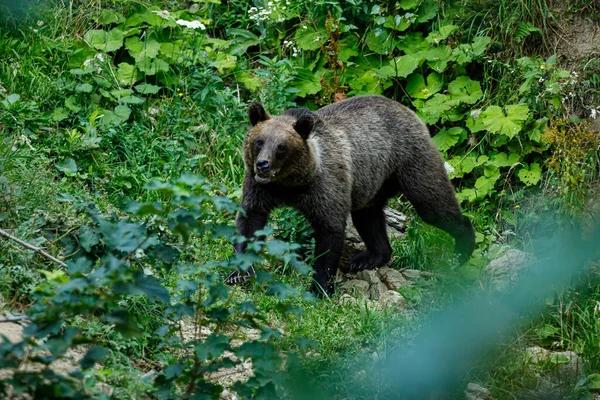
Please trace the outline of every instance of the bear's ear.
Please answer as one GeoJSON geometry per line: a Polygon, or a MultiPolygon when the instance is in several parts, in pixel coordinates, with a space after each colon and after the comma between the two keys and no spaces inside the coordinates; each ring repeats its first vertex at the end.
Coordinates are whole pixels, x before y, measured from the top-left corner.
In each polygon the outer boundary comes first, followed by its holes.
{"type": "Polygon", "coordinates": [[[251,124],[254,126],[258,123],[269,119],[270,118],[261,104],[256,101],[249,106],[248,113],[251,124]]]}
{"type": "Polygon", "coordinates": [[[314,127],[315,121],[314,117],[310,114],[305,114],[298,118],[298,119],[293,125],[293,127],[296,131],[304,140],[308,139],[308,138],[314,127]]]}

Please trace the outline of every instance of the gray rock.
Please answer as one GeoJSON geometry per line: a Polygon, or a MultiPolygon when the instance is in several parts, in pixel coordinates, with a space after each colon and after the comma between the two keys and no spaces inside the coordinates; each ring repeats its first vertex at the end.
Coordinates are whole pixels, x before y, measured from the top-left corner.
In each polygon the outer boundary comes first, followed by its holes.
{"type": "Polygon", "coordinates": [[[353,279],[344,282],[340,285],[339,290],[344,293],[346,293],[354,297],[369,297],[369,283],[364,280],[353,279]]]}
{"type": "Polygon", "coordinates": [[[421,271],[413,269],[405,269],[401,271],[401,274],[407,279],[412,280],[416,280],[421,279],[423,275],[421,271]]]}
{"type": "Polygon", "coordinates": [[[402,232],[405,230],[405,223],[407,219],[406,215],[396,210],[389,207],[385,207],[384,212],[386,219],[387,224],[392,227],[396,229],[397,231],[402,232]]]}
{"type": "Polygon", "coordinates": [[[465,391],[465,399],[470,400],[487,400],[485,399],[492,400],[491,394],[489,390],[475,383],[469,383],[465,391]]]}
{"type": "Polygon", "coordinates": [[[519,275],[522,270],[532,265],[535,261],[535,257],[533,254],[514,249],[510,249],[503,255],[489,263],[484,269],[484,273],[489,277],[491,286],[498,290],[504,290],[517,280],[519,275]]]}
{"type": "Polygon", "coordinates": [[[369,296],[372,300],[379,301],[383,294],[388,291],[387,287],[384,283],[379,280],[375,281],[377,282],[371,284],[369,288],[369,296]]]}
{"type": "Polygon", "coordinates": [[[356,278],[365,281],[370,285],[375,283],[379,283],[381,282],[378,275],[377,271],[373,270],[361,270],[363,271],[359,271],[356,275],[356,278]]]}
{"type": "Polygon", "coordinates": [[[534,364],[549,363],[556,365],[555,373],[557,374],[561,381],[567,380],[574,383],[583,374],[583,360],[579,355],[572,351],[554,352],[544,349],[538,346],[534,346],[526,349],[526,354],[529,361],[534,364]]]}
{"type": "Polygon", "coordinates": [[[345,306],[356,306],[365,307],[374,311],[377,307],[377,303],[367,298],[361,298],[357,299],[347,294],[342,294],[339,299],[339,304],[345,306]]]}
{"type": "Polygon", "coordinates": [[[397,309],[401,308],[406,304],[406,300],[401,294],[394,290],[387,290],[380,295],[378,302],[380,308],[397,308],[397,309]]]}
{"type": "Polygon", "coordinates": [[[380,280],[386,285],[388,289],[392,290],[396,290],[400,287],[410,285],[410,283],[403,275],[400,271],[387,267],[382,267],[377,270],[380,280]]]}

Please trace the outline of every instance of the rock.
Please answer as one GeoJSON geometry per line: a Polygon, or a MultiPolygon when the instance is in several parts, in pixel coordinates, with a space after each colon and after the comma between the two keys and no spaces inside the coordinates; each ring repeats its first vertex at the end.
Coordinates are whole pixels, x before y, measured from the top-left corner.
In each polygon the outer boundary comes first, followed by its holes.
{"type": "Polygon", "coordinates": [[[359,271],[356,275],[356,278],[365,281],[370,285],[381,282],[378,275],[377,271],[373,270],[361,270],[363,271],[359,271]]]}
{"type": "Polygon", "coordinates": [[[339,304],[345,306],[356,306],[365,307],[373,310],[377,309],[377,304],[373,301],[367,298],[362,298],[358,299],[351,296],[347,294],[343,294],[339,299],[339,304]]]}
{"type": "Polygon", "coordinates": [[[339,290],[344,293],[346,293],[354,297],[369,297],[369,283],[364,280],[353,279],[344,282],[340,285],[339,290]]]}
{"type": "Polygon", "coordinates": [[[406,279],[413,280],[417,280],[421,278],[422,278],[422,272],[418,270],[412,269],[405,269],[401,271],[401,273],[406,279]]]}
{"type": "MultiPolygon", "coordinates": [[[[6,322],[4,323],[0,323],[0,334],[6,337],[10,342],[14,343],[21,342],[23,338],[23,328],[21,325],[11,322],[6,322]]],[[[3,343],[4,341],[0,335],[0,343],[3,343]]]]}
{"type": "Polygon", "coordinates": [[[387,267],[382,267],[377,270],[380,280],[385,284],[388,289],[392,290],[396,290],[400,287],[410,285],[410,284],[400,271],[387,267]]]}
{"type": "Polygon", "coordinates": [[[381,308],[402,308],[406,303],[406,299],[395,290],[387,290],[381,294],[378,303],[381,308]]]}
{"type": "Polygon", "coordinates": [[[559,377],[561,381],[567,380],[574,383],[583,374],[583,360],[579,355],[572,351],[554,352],[544,349],[538,346],[534,346],[526,349],[528,360],[534,364],[545,363],[551,363],[557,367],[554,370],[559,377]]]}
{"type": "Polygon", "coordinates": [[[388,289],[386,285],[378,279],[376,282],[370,285],[369,290],[369,296],[372,300],[379,301],[380,299],[383,295],[388,289]]]}
{"type": "Polygon", "coordinates": [[[514,249],[510,249],[503,255],[492,261],[484,268],[484,272],[490,279],[491,286],[498,290],[505,290],[512,282],[516,281],[520,272],[535,262],[535,257],[533,254],[514,249]]]}
{"type": "Polygon", "coordinates": [[[464,393],[467,400],[479,400],[492,399],[491,394],[489,390],[475,383],[469,383],[464,393]]]}
{"type": "Polygon", "coordinates": [[[385,207],[384,212],[386,219],[387,225],[392,227],[396,229],[397,231],[402,232],[405,230],[405,223],[407,219],[406,215],[396,210],[389,207],[385,207]]]}

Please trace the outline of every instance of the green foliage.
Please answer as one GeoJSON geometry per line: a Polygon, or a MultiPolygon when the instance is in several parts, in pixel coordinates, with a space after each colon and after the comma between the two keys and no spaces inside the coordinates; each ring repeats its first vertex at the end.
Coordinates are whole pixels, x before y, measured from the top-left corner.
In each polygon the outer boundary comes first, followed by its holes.
{"type": "MultiPolygon", "coordinates": [[[[214,194],[217,189],[203,179],[189,174],[171,182],[151,181],[147,186],[150,190],[158,191],[165,200],[161,202],[145,203],[132,202],[128,206],[129,217],[117,219],[102,215],[91,205],[86,206],[91,221],[80,228],[79,233],[70,245],[79,256],[68,261],[66,271],[46,272],[46,278],[35,290],[35,304],[27,311],[31,321],[25,330],[26,336],[23,342],[13,344],[7,342],[0,345],[0,368],[17,368],[28,360],[44,367],[39,370],[21,371],[0,380],[0,389],[6,395],[9,385],[16,392],[34,395],[50,384],[57,397],[74,398],[85,396],[82,385],[83,373],[107,357],[110,351],[110,343],[99,343],[88,348],[80,362],[80,369],[68,376],[57,374],[47,367],[51,362],[64,356],[68,348],[91,342],[90,337],[78,325],[75,318],[97,318],[99,325],[110,326],[121,335],[135,337],[142,333],[135,323],[136,315],[124,305],[139,297],[144,297],[160,311],[154,316],[157,335],[152,350],[177,354],[165,363],[160,374],[154,379],[151,393],[160,398],[179,398],[182,394],[198,396],[220,393],[222,387],[206,378],[206,373],[239,364],[222,355],[228,350],[241,359],[253,359],[254,378],[236,384],[236,392],[249,394],[269,392],[273,398],[282,379],[277,375],[283,360],[273,344],[280,335],[278,331],[265,326],[260,340],[250,340],[237,347],[231,345],[233,333],[228,327],[230,323],[260,328],[256,308],[250,303],[237,301],[229,295],[231,290],[221,283],[219,269],[245,269],[265,258],[269,260],[281,260],[304,275],[311,269],[301,263],[293,252],[297,246],[274,240],[268,242],[252,241],[247,252],[222,261],[189,262],[181,252],[178,243],[187,243],[195,236],[209,235],[212,239],[243,240],[233,237],[233,228],[220,222],[222,217],[236,212],[238,208],[230,199],[214,194]],[[191,324],[192,330],[210,326],[212,333],[202,336],[178,336],[181,323],[191,324]],[[170,274],[177,274],[176,286],[165,286],[164,278],[170,274]]],[[[304,296],[300,290],[275,280],[270,273],[262,272],[260,280],[264,290],[284,304],[291,299],[304,296]]]]}

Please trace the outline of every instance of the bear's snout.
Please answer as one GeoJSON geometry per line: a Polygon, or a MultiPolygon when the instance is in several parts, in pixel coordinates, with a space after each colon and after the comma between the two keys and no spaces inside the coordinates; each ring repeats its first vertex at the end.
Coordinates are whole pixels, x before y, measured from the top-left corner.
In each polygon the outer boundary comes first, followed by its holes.
{"type": "Polygon", "coordinates": [[[264,174],[269,172],[271,168],[269,161],[262,159],[261,159],[256,162],[256,169],[258,173],[264,174]]]}

